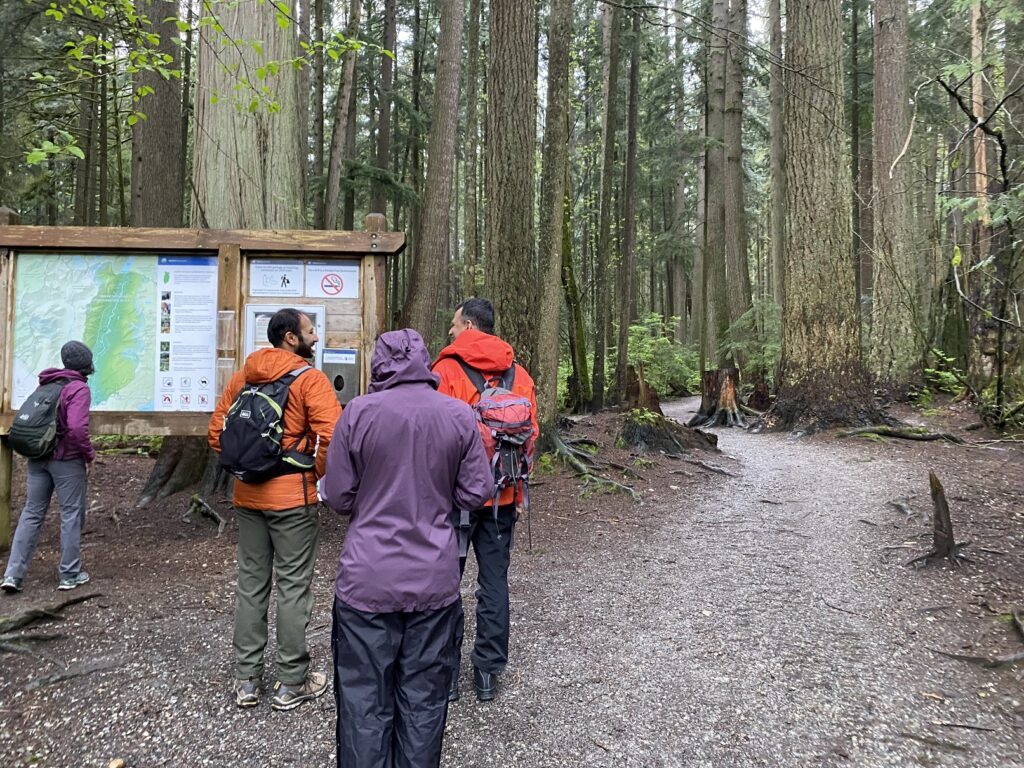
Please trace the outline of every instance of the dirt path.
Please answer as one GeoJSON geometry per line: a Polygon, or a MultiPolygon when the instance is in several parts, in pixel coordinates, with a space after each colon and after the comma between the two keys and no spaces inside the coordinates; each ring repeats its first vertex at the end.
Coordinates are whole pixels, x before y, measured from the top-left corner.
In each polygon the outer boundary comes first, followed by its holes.
{"type": "MultiPolygon", "coordinates": [[[[929,648],[988,654],[1013,650],[1016,639],[997,614],[1024,603],[1020,577],[1024,522],[1024,463],[1019,452],[813,438],[802,440],[730,430],[718,432],[724,455],[707,459],[737,476],[710,474],[690,464],[668,462],[642,470],[644,505],[637,507],[620,495],[580,498],[571,478],[547,476],[537,490],[532,554],[521,530],[513,570],[513,650],[503,692],[490,706],[476,703],[464,669],[462,700],[451,707],[443,766],[584,766],[1024,766],[1024,665],[992,672],[935,655],[929,648]],[[979,561],[958,573],[941,567],[913,573],[901,564],[927,545],[927,523],[906,521],[885,502],[903,495],[925,512],[927,468],[938,466],[979,561]]],[[[293,713],[236,710],[227,693],[234,577],[233,531],[216,540],[205,523],[181,523],[170,508],[148,513],[122,511],[122,535],[103,517],[90,521],[86,550],[96,589],[105,593],[93,608],[73,608],[51,653],[67,664],[108,660],[116,668],[29,691],[29,683],[52,669],[31,656],[0,655],[0,766],[105,766],[115,756],[139,766],[332,766],[334,701],[328,696],[293,713]]],[[[344,530],[340,521],[325,515],[311,638],[317,665],[326,666],[329,650],[329,609],[334,566],[344,530]]],[[[56,526],[49,519],[25,595],[0,601],[0,614],[55,600],[56,592],[40,583],[56,568],[56,526]]],[[[99,469],[98,480],[126,497],[148,470],[148,460],[116,460],[99,469]]],[[[668,406],[671,415],[684,419],[690,400],[668,406]]],[[[472,608],[472,584],[467,578],[463,594],[472,608]]]]}

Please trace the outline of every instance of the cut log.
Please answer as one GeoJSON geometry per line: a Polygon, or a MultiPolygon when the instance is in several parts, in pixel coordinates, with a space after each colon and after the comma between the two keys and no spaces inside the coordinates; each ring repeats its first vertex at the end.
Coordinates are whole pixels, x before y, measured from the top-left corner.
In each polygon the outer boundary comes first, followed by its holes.
{"type": "Polygon", "coordinates": [[[955,567],[970,559],[959,553],[961,548],[969,546],[970,542],[956,543],[951,518],[951,514],[944,490],[934,471],[929,473],[931,496],[933,503],[933,549],[925,554],[908,561],[906,565],[914,565],[921,568],[936,559],[947,558],[955,567]]]}

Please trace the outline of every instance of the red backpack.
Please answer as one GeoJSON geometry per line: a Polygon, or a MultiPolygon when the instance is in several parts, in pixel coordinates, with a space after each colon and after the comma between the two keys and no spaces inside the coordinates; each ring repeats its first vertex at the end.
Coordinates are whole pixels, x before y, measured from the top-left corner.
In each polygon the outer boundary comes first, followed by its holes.
{"type": "MultiPolygon", "coordinates": [[[[477,419],[477,424],[494,476],[493,508],[496,522],[498,514],[498,496],[505,488],[514,487],[516,497],[521,483],[523,507],[529,517],[528,477],[529,467],[527,443],[534,434],[532,423],[533,407],[530,398],[511,392],[515,377],[515,364],[499,376],[485,377],[482,372],[470,366],[461,359],[455,358],[480,395],[472,406],[477,419]]],[[[464,514],[468,526],[468,510],[464,514]]],[[[460,541],[460,556],[464,554],[460,541]]]]}

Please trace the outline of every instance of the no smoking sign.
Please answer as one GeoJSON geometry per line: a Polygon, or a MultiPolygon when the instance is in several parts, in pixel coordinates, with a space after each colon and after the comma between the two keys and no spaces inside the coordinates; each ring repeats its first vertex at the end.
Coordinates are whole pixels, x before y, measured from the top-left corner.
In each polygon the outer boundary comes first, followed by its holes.
{"type": "Polygon", "coordinates": [[[332,262],[310,262],[306,264],[306,296],[312,298],[341,299],[358,299],[359,295],[360,266],[359,262],[336,261],[332,262]]]}
{"type": "Polygon", "coordinates": [[[325,273],[321,279],[321,289],[325,295],[332,296],[339,296],[342,292],[344,288],[344,280],[338,273],[325,273]]]}

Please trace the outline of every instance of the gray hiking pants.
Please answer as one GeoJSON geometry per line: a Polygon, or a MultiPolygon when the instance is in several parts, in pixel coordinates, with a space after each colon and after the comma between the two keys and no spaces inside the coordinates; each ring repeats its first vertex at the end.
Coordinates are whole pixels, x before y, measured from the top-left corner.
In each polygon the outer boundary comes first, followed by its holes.
{"type": "Polygon", "coordinates": [[[5,577],[23,578],[36,549],[38,536],[55,489],[60,509],[62,554],[59,569],[60,577],[76,576],[81,569],[81,552],[80,539],[86,511],[86,466],[81,458],[66,460],[28,460],[27,465],[27,500],[18,521],[6,570],[5,577]]]}

